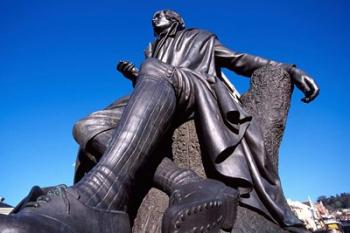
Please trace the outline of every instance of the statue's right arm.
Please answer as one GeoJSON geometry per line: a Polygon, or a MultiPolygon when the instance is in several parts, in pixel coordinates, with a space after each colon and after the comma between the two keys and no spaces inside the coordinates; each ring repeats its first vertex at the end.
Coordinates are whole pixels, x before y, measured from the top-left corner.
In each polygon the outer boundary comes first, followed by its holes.
{"type": "MultiPolygon", "coordinates": [[[[132,81],[133,86],[135,86],[136,78],[137,78],[139,74],[139,70],[136,68],[134,64],[128,61],[120,61],[117,65],[116,67],[117,71],[118,71],[123,74],[126,78],[132,81]]],[[[145,50],[144,52],[145,58],[146,59],[152,56],[152,50],[154,45],[151,43],[149,43],[149,44],[145,50]]]]}
{"type": "Polygon", "coordinates": [[[135,66],[134,64],[128,61],[120,61],[117,65],[116,69],[120,72],[127,78],[132,81],[133,85],[134,86],[137,76],[138,78],[139,71],[135,66]]]}

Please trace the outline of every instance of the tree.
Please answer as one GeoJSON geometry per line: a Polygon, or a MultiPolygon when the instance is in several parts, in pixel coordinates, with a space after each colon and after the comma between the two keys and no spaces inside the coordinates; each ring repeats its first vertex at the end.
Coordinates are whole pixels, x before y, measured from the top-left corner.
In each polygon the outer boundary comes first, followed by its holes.
{"type": "Polygon", "coordinates": [[[318,202],[322,201],[322,202],[328,209],[335,210],[346,208],[350,208],[350,193],[343,193],[339,194],[335,195],[337,196],[332,196],[328,197],[324,195],[320,196],[317,200],[318,202]]]}

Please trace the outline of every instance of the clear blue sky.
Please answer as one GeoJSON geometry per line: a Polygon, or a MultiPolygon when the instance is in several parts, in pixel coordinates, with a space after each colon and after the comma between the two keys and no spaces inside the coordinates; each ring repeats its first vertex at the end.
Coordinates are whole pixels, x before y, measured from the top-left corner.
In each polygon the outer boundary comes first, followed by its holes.
{"type": "MultiPolygon", "coordinates": [[[[0,195],[6,198],[8,203],[14,205],[27,193],[33,184],[44,186],[63,183],[71,184],[77,147],[71,133],[73,123],[86,115],[103,107],[132,90],[130,83],[115,71],[115,63],[121,59],[128,59],[140,65],[143,59],[143,49],[153,37],[150,21],[153,11],[169,7],[182,14],[188,27],[199,27],[216,33],[223,44],[232,49],[257,55],[284,62],[295,63],[315,78],[321,87],[321,95],[313,103],[306,105],[300,101],[301,94],[297,89],[294,93],[286,131],[280,151],[280,173],[286,197],[304,201],[309,194],[314,200],[321,195],[329,195],[350,191],[349,172],[350,160],[349,119],[349,79],[350,3],[345,0],[235,1],[231,0],[201,1],[163,0],[131,1],[55,1],[39,1],[1,0],[0,5],[0,104],[1,108],[0,121],[1,128],[0,135],[1,154],[0,161],[0,195]]],[[[229,72],[231,79],[242,93],[247,89],[249,80],[229,72]]]]}

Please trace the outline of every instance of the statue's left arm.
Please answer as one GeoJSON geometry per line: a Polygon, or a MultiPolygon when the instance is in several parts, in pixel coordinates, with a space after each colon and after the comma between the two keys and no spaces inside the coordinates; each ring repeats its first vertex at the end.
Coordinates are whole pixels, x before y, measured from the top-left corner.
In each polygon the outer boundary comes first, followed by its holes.
{"type": "Polygon", "coordinates": [[[269,65],[280,67],[286,70],[290,75],[294,83],[305,95],[302,99],[303,102],[307,103],[311,101],[316,98],[319,93],[319,88],[315,81],[301,70],[296,68],[295,65],[292,65],[281,63],[245,53],[235,52],[225,47],[216,39],[215,46],[215,55],[216,63],[218,66],[227,68],[239,74],[250,78],[254,71],[259,68],[264,66],[269,65]]]}

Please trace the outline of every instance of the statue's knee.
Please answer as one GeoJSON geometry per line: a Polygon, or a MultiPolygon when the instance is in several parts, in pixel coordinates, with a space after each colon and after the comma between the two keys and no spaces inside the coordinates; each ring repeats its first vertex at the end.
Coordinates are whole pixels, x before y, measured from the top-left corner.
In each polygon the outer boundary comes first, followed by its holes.
{"type": "Polygon", "coordinates": [[[140,73],[141,75],[152,76],[158,78],[165,78],[169,77],[172,73],[173,71],[173,67],[169,65],[162,62],[155,58],[147,58],[149,59],[145,60],[141,66],[140,73]]]}
{"type": "Polygon", "coordinates": [[[158,62],[159,62],[158,59],[154,58],[149,58],[147,59],[142,63],[140,71],[142,72],[140,73],[146,73],[152,70],[156,67],[158,62]]]}
{"type": "Polygon", "coordinates": [[[86,138],[86,134],[88,125],[86,120],[85,119],[81,119],[83,120],[80,120],[74,124],[72,134],[73,132],[73,136],[77,143],[81,145],[85,143],[83,143],[84,138],[86,138]]]}

